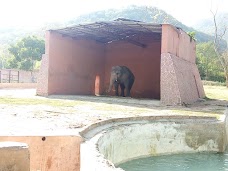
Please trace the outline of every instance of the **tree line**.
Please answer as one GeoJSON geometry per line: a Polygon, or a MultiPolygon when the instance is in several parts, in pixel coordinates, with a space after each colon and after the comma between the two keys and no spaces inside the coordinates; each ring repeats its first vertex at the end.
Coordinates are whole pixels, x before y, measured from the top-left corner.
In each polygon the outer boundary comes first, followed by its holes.
{"type": "MultiPolygon", "coordinates": [[[[214,49],[213,43],[211,40],[210,42],[198,43],[196,46],[196,63],[198,67],[200,75],[202,80],[213,81],[225,83],[226,80],[223,69],[214,49]]],[[[224,51],[224,56],[227,52],[228,51],[224,51]]]]}

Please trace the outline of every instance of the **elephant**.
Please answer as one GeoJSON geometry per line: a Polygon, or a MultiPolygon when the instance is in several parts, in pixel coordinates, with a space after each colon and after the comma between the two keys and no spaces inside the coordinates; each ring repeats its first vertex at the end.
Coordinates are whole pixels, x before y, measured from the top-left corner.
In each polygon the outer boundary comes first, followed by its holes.
{"type": "Polygon", "coordinates": [[[120,84],[121,92],[121,96],[123,96],[124,98],[125,94],[124,91],[126,87],[126,95],[127,97],[130,96],[130,92],[134,82],[135,78],[134,74],[132,73],[130,69],[125,66],[113,66],[111,72],[109,88],[107,92],[109,93],[111,90],[113,85],[114,85],[115,91],[115,95],[118,96],[119,96],[118,88],[120,84]]]}

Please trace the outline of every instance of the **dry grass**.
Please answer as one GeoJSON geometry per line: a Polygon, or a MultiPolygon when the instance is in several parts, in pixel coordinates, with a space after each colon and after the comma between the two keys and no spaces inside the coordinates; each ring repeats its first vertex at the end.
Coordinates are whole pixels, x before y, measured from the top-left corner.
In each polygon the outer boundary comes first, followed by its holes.
{"type": "Polygon", "coordinates": [[[0,97],[0,104],[20,105],[44,105],[58,107],[70,107],[82,104],[83,103],[82,101],[64,100],[57,99],[39,98],[24,98],[6,97],[0,97]]]}
{"type": "Polygon", "coordinates": [[[212,86],[204,85],[204,89],[206,94],[206,97],[210,99],[223,100],[224,100],[228,101],[228,88],[224,86],[212,86]]]}
{"type": "Polygon", "coordinates": [[[224,112],[226,102],[228,102],[228,88],[221,86],[214,86],[204,85],[204,89],[207,97],[205,102],[201,102],[191,105],[186,106],[188,107],[180,106],[165,106],[147,105],[131,104],[119,102],[118,103],[116,98],[109,98],[101,100],[100,98],[96,98],[91,101],[91,98],[88,98],[88,102],[83,96],[84,100],[76,97],[68,97],[64,99],[60,99],[64,97],[49,98],[34,96],[23,97],[1,96],[0,99],[0,104],[19,106],[28,106],[41,105],[50,106],[56,108],[56,110],[63,110],[72,113],[68,110],[72,110],[73,114],[77,110],[78,113],[83,113],[86,108],[86,112],[90,111],[96,113],[105,113],[105,115],[109,115],[111,118],[114,113],[123,113],[123,115],[127,114],[131,115],[152,114],[168,114],[166,115],[172,114],[205,116],[206,115],[213,115],[215,116],[223,114],[224,112]]]}
{"type": "Polygon", "coordinates": [[[26,132],[35,125],[41,130],[62,130],[69,131],[71,134],[72,129],[76,129],[93,123],[112,118],[116,118],[140,116],[151,116],[174,115],[205,116],[222,117],[225,109],[225,105],[228,101],[228,90],[226,87],[218,86],[204,86],[207,97],[205,101],[198,102],[187,106],[168,106],[160,105],[158,101],[148,100],[125,98],[82,96],[57,96],[43,97],[35,96],[35,91],[22,90],[12,91],[8,90],[0,91],[0,119],[3,121],[9,121],[9,123],[14,125],[13,130],[6,130],[0,129],[4,134],[14,132],[26,132]],[[23,126],[19,123],[26,123],[23,126]]]}

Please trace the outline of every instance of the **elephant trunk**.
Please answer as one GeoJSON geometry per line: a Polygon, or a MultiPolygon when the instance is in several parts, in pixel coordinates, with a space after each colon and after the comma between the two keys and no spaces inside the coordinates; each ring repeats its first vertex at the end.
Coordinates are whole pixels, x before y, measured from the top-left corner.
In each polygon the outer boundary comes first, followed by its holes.
{"type": "Polygon", "coordinates": [[[116,80],[117,82],[117,76],[112,75],[110,78],[110,82],[109,87],[107,91],[109,93],[111,91],[112,87],[115,82],[116,80]]]}

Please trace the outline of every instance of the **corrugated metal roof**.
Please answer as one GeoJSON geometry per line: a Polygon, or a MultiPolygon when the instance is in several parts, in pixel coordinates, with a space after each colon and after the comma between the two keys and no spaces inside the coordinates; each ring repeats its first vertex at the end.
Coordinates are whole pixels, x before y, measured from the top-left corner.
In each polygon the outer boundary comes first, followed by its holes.
{"type": "Polygon", "coordinates": [[[74,26],[61,29],[54,30],[50,30],[66,36],[69,36],[75,39],[85,39],[94,40],[101,43],[109,43],[115,41],[123,40],[142,47],[145,47],[146,45],[137,40],[135,40],[135,37],[139,35],[144,35],[144,36],[148,35],[153,36],[157,39],[161,39],[162,28],[162,24],[158,24],[146,23],[138,21],[120,18],[118,19],[113,21],[105,22],[97,22],[89,24],[81,24],[74,26]]]}

